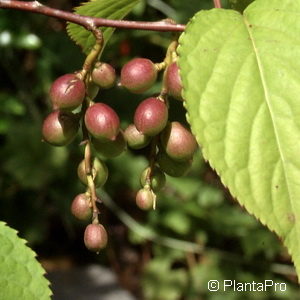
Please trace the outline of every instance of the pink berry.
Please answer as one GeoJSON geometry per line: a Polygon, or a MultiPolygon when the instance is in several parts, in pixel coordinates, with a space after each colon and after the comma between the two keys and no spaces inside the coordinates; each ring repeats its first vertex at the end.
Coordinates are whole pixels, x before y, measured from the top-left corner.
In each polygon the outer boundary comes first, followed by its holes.
{"type": "Polygon", "coordinates": [[[153,85],[157,78],[157,70],[154,63],[151,60],[143,58],[135,58],[125,64],[121,70],[121,85],[133,93],[142,93],[149,89],[153,85]]]}
{"type": "Polygon", "coordinates": [[[71,207],[71,211],[74,216],[80,220],[85,220],[92,216],[91,212],[90,201],[86,194],[82,193],[82,194],[77,195],[72,202],[71,207]]]}
{"type": "Polygon", "coordinates": [[[119,133],[120,121],[118,116],[116,112],[109,106],[103,103],[97,103],[87,108],[85,115],[85,124],[88,130],[92,136],[98,139],[103,141],[114,140],[119,133]]]}
{"type": "Polygon", "coordinates": [[[155,136],[164,129],[167,123],[168,119],[168,109],[165,103],[157,98],[152,97],[145,100],[140,103],[135,112],[134,119],[134,123],[137,129],[142,133],[149,136],[155,136]]]}
{"type": "Polygon", "coordinates": [[[183,125],[178,122],[170,122],[166,127],[160,134],[161,143],[165,151],[172,159],[181,161],[184,160],[188,160],[192,158],[194,153],[197,148],[197,143],[195,138],[190,131],[186,129],[183,125]]]}
{"type": "Polygon", "coordinates": [[[67,112],[54,111],[47,116],[43,123],[42,131],[43,139],[50,144],[57,146],[63,146],[68,144],[72,142],[76,136],[78,130],[79,124],[77,119],[73,113],[67,112]]]}
{"type": "Polygon", "coordinates": [[[75,74],[65,74],[54,81],[50,89],[50,98],[54,109],[66,110],[70,111],[73,110],[82,104],[85,96],[85,86],[83,81],[78,78],[75,74]]]}
{"type": "Polygon", "coordinates": [[[89,224],[86,228],[84,234],[84,241],[85,245],[90,251],[97,252],[106,247],[108,238],[107,233],[103,225],[99,224],[89,224]]]}
{"type": "Polygon", "coordinates": [[[167,89],[168,94],[169,94],[178,100],[183,100],[181,95],[182,89],[182,82],[179,74],[179,70],[178,66],[176,62],[172,62],[167,68],[166,71],[164,78],[165,85],[167,89]]]}
{"type": "Polygon", "coordinates": [[[155,200],[155,194],[149,189],[143,188],[138,191],[136,197],[136,203],[139,208],[143,210],[148,210],[153,207],[153,204],[155,200]]]}

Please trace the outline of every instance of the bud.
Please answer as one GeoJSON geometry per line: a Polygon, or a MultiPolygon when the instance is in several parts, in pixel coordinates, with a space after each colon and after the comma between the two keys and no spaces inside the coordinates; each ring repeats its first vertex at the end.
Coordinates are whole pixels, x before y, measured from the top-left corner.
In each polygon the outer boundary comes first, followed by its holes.
{"type": "MultiPolygon", "coordinates": [[[[108,171],[107,167],[104,162],[103,162],[97,158],[94,158],[92,164],[92,168],[91,172],[94,179],[94,183],[96,187],[100,187],[104,185],[107,180],[108,176],[108,171]]],[[[88,183],[85,166],[85,160],[82,160],[78,166],[77,173],[80,180],[84,185],[88,185],[88,183]]]]}
{"type": "Polygon", "coordinates": [[[141,149],[145,147],[150,143],[151,139],[152,138],[144,134],[137,130],[136,126],[133,124],[131,124],[125,129],[124,134],[125,138],[129,147],[133,149],[141,149]]]}
{"type": "Polygon", "coordinates": [[[78,78],[75,74],[65,74],[54,81],[50,89],[50,98],[54,109],[66,110],[69,111],[73,110],[82,104],[85,96],[85,85],[83,81],[78,78]]]}
{"type": "Polygon", "coordinates": [[[82,193],[82,194],[77,195],[72,202],[71,207],[71,212],[74,216],[80,220],[85,220],[91,217],[90,199],[89,198],[86,194],[82,193]]]}
{"type": "Polygon", "coordinates": [[[118,156],[123,152],[126,150],[126,141],[125,141],[123,133],[120,131],[115,140],[113,141],[102,142],[102,141],[95,139],[92,140],[92,143],[97,153],[106,158],[113,158],[118,156]]]}
{"type": "Polygon", "coordinates": [[[153,85],[157,78],[157,70],[155,64],[151,60],[143,58],[135,58],[125,64],[121,70],[121,85],[133,93],[142,93],[149,89],[153,85]]]}
{"type": "Polygon", "coordinates": [[[178,66],[176,62],[173,62],[167,67],[164,78],[164,83],[167,90],[168,94],[178,100],[183,100],[181,95],[182,89],[182,82],[179,74],[179,70],[178,66]]]}
{"type": "Polygon", "coordinates": [[[90,251],[97,252],[106,247],[108,238],[107,233],[103,225],[99,224],[89,224],[86,228],[84,234],[84,241],[85,245],[90,251]]]}
{"type": "Polygon", "coordinates": [[[155,201],[156,201],[156,197],[152,190],[144,188],[138,191],[136,197],[136,203],[139,208],[143,210],[148,210],[152,208],[155,201]]]}
{"type": "Polygon", "coordinates": [[[149,136],[155,136],[164,129],[167,123],[168,119],[168,109],[165,103],[157,98],[152,97],[145,100],[140,103],[135,112],[134,119],[134,123],[137,129],[142,133],[149,136]]]}
{"type": "Polygon", "coordinates": [[[63,146],[68,144],[72,142],[76,136],[78,130],[79,124],[77,119],[75,115],[69,112],[54,111],[47,116],[43,123],[42,130],[43,139],[50,144],[56,146],[63,146]]]}
{"type": "Polygon", "coordinates": [[[147,178],[149,175],[150,172],[150,185],[153,191],[156,192],[160,191],[165,185],[166,181],[166,177],[164,173],[157,167],[154,168],[153,172],[151,172],[151,168],[149,167],[142,172],[142,174],[140,180],[141,185],[144,187],[147,183],[147,178]]]}
{"type": "Polygon", "coordinates": [[[176,161],[171,159],[167,154],[163,152],[159,152],[157,158],[157,162],[160,166],[161,170],[170,176],[175,177],[179,177],[183,176],[187,173],[191,166],[192,162],[192,160],[182,161],[176,161]]]}
{"type": "Polygon", "coordinates": [[[85,124],[88,130],[92,136],[98,139],[103,141],[114,140],[119,133],[120,121],[118,116],[116,112],[109,106],[103,103],[97,103],[87,108],[85,115],[85,124]]]}
{"type": "Polygon", "coordinates": [[[197,148],[197,143],[195,138],[189,130],[188,130],[182,125],[178,122],[170,122],[162,132],[160,136],[161,143],[165,151],[172,159],[180,161],[184,160],[188,160],[192,158],[194,153],[197,148]]]}
{"type": "Polygon", "coordinates": [[[92,72],[92,79],[95,84],[97,84],[100,88],[107,89],[113,87],[116,81],[116,73],[114,68],[109,64],[105,63],[97,62],[92,72]]]}

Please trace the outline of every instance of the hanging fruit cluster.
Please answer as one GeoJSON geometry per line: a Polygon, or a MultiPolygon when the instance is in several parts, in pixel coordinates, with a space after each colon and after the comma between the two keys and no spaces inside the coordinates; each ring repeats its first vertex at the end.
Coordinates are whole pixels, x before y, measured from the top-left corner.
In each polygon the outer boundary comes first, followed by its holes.
{"type": "Polygon", "coordinates": [[[43,140],[55,146],[62,146],[71,143],[78,133],[79,128],[81,127],[85,148],[84,159],[79,163],[77,172],[79,179],[86,187],[86,192],[76,196],[71,205],[71,211],[74,216],[81,220],[91,219],[91,223],[86,227],[84,235],[84,243],[89,250],[98,252],[107,245],[107,233],[104,227],[99,223],[99,211],[97,205],[100,201],[95,190],[104,185],[108,177],[108,170],[106,165],[99,157],[113,158],[121,154],[127,147],[134,149],[150,148],[149,165],[142,173],[140,178],[141,188],[136,195],[136,203],[138,207],[144,210],[156,207],[156,193],[164,187],[166,180],[165,174],[176,177],[183,176],[191,166],[194,152],[197,148],[196,140],[189,130],[178,122],[169,122],[169,107],[168,96],[183,101],[181,94],[182,86],[177,63],[177,56],[176,52],[177,42],[171,42],[164,61],[160,63],[154,63],[150,60],[145,58],[135,58],[125,64],[121,70],[119,85],[131,92],[137,94],[145,93],[156,81],[159,72],[163,72],[163,82],[160,94],[141,101],[135,111],[133,123],[123,130],[120,127],[120,120],[117,113],[107,104],[94,101],[99,89],[105,89],[112,88],[117,82],[117,76],[114,68],[110,65],[101,61],[95,62],[95,54],[88,56],[82,70],[71,74],[64,75],[55,80],[50,89],[50,94],[53,110],[44,121],[42,129],[43,140]]]}

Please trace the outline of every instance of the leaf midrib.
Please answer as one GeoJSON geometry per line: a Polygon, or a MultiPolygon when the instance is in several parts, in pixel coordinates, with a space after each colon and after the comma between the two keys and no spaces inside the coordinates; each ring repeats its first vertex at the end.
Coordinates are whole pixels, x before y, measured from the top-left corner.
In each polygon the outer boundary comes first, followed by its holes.
{"type": "MultiPolygon", "coordinates": [[[[272,109],[271,102],[268,90],[262,63],[258,52],[257,49],[252,33],[249,28],[250,28],[250,24],[247,19],[245,15],[243,15],[243,20],[251,41],[256,59],[261,80],[262,86],[264,93],[268,110],[270,114],[271,119],[274,130],[275,137],[278,148],[281,161],[283,167],[284,179],[286,183],[288,195],[288,198],[293,211],[295,211],[295,208],[292,199],[291,194],[290,185],[287,179],[287,171],[284,162],[286,161],[280,140],[276,123],[274,120],[274,113],[272,109]]],[[[291,227],[296,226],[297,236],[300,237],[300,232],[297,225],[292,225],[291,223],[291,227]]],[[[298,245],[300,244],[299,239],[298,237],[297,240],[298,245]]],[[[280,226],[280,222],[276,222],[278,223],[276,224],[280,226]]],[[[274,211],[274,215],[275,215],[277,220],[277,218],[277,217],[274,211]]],[[[291,231],[290,229],[288,233],[292,232],[291,231]]]]}

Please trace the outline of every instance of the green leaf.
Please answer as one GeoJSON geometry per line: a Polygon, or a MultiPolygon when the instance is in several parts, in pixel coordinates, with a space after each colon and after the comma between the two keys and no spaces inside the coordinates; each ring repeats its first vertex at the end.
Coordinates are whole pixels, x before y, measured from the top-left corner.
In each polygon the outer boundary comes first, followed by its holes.
{"type": "Polygon", "coordinates": [[[191,220],[184,212],[175,210],[172,210],[167,212],[162,216],[162,220],[163,225],[169,228],[175,232],[179,234],[184,235],[188,233],[191,227],[191,220]]]}
{"type": "Polygon", "coordinates": [[[163,258],[157,258],[148,263],[145,269],[145,272],[143,277],[142,284],[146,299],[156,299],[173,300],[177,300],[181,298],[182,292],[185,288],[187,284],[188,279],[187,274],[184,269],[171,269],[171,265],[172,261],[167,257],[163,258]]]}
{"type": "MultiPolygon", "coordinates": [[[[113,19],[117,20],[122,19],[127,15],[140,0],[94,0],[84,3],[75,9],[75,13],[86,16],[104,18],[109,19],[113,19]]],[[[67,27],[67,31],[69,35],[77,44],[81,46],[84,53],[88,54],[95,43],[95,39],[92,33],[83,27],[73,23],[69,23],[67,27]]],[[[104,39],[105,44],[114,32],[114,28],[107,28],[101,28],[103,33],[104,39]]]]}
{"type": "Polygon", "coordinates": [[[49,288],[49,283],[43,275],[45,272],[39,263],[35,259],[35,253],[25,245],[25,241],[17,236],[17,232],[7,226],[2,222],[0,222],[0,271],[0,287],[1,295],[5,295],[5,299],[10,300],[20,299],[25,300],[43,300],[50,299],[51,292],[49,288]]]}
{"type": "Polygon", "coordinates": [[[223,183],[247,210],[280,236],[291,255],[299,276],[300,272],[300,162],[299,158],[300,148],[300,104],[299,100],[300,88],[300,1],[283,0],[256,0],[244,11],[244,15],[232,10],[215,9],[199,12],[190,22],[180,38],[179,61],[184,89],[183,94],[192,130],[202,148],[203,154],[220,176],[223,183]]]}

